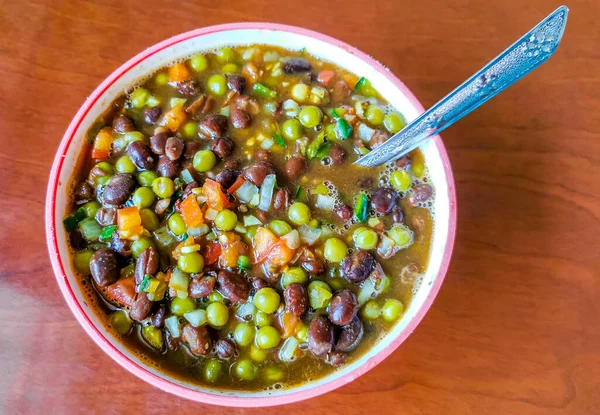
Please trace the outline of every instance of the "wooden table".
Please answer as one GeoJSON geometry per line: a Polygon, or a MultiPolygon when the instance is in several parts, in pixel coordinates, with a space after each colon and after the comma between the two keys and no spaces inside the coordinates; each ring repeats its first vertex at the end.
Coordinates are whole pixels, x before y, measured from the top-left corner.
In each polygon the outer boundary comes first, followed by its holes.
{"type": "MultiPolygon", "coordinates": [[[[230,411],[234,413],[285,413],[520,414],[592,414],[600,412],[600,231],[600,94],[598,1],[572,0],[568,29],[557,55],[536,72],[443,134],[455,172],[459,211],[458,231],[453,263],[438,298],[418,329],[389,359],[355,382],[325,396],[284,408],[230,411]]],[[[276,6],[260,0],[188,2],[170,6],[161,1],[84,1],[0,0],[0,402],[0,413],[185,413],[220,414],[221,409],[175,398],[135,378],[108,358],[86,335],[68,309],[56,285],[46,252],[43,218],[45,190],[52,157],[73,114],[101,80],[131,56],[166,37],[201,26],[234,21],[276,21],[321,31],[357,46],[389,66],[428,107],[559,5],[555,2],[542,0],[489,2],[484,0],[360,1],[279,2],[276,6]]]]}

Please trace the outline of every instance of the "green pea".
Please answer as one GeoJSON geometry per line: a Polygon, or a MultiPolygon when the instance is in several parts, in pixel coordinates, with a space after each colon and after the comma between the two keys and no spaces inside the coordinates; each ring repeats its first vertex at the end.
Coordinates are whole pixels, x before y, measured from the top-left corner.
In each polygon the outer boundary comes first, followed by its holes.
{"type": "Polygon", "coordinates": [[[224,301],[225,300],[223,296],[217,291],[213,291],[209,296],[208,299],[210,303],[216,302],[220,303],[224,301]]]}
{"type": "Polygon", "coordinates": [[[389,132],[393,134],[399,131],[404,127],[406,123],[404,117],[400,113],[396,112],[391,112],[384,117],[383,123],[385,127],[389,132]]]}
{"type": "Polygon", "coordinates": [[[391,185],[397,190],[402,192],[406,192],[411,188],[412,184],[412,175],[408,171],[404,170],[396,170],[391,174],[390,181],[391,185]]]}
{"type": "Polygon", "coordinates": [[[363,249],[373,249],[377,247],[379,237],[377,233],[373,230],[365,227],[360,227],[355,230],[352,237],[355,244],[358,248],[363,249]]]}
{"type": "Polygon", "coordinates": [[[82,207],[86,213],[87,217],[90,218],[95,218],[95,216],[97,212],[100,208],[101,207],[100,203],[99,203],[95,201],[92,201],[85,203],[82,207]]]}
{"type": "Polygon", "coordinates": [[[269,227],[277,236],[282,236],[292,231],[292,227],[286,222],[282,220],[274,220],[270,222],[269,227]]]}
{"type": "Polygon", "coordinates": [[[126,335],[130,331],[132,326],[132,322],[124,311],[116,311],[110,315],[109,319],[109,323],[115,330],[118,334],[122,335],[126,335]]]}
{"type": "Polygon", "coordinates": [[[369,122],[371,124],[375,126],[379,126],[383,123],[385,115],[385,114],[382,108],[376,105],[370,105],[367,109],[365,114],[366,118],[369,122]]]}
{"type": "Polygon", "coordinates": [[[299,113],[298,118],[300,122],[304,127],[308,128],[312,128],[318,125],[321,121],[323,117],[323,114],[319,107],[315,106],[305,106],[299,113]]]}
{"type": "Polygon", "coordinates": [[[254,339],[255,331],[254,327],[248,323],[244,322],[240,322],[242,323],[238,323],[234,330],[234,338],[236,342],[239,346],[245,347],[252,343],[254,339]]]}
{"type": "Polygon", "coordinates": [[[306,273],[302,268],[298,267],[290,267],[283,273],[281,281],[284,288],[285,288],[292,283],[296,283],[305,284],[308,280],[306,273]]]}
{"type": "Polygon", "coordinates": [[[160,73],[155,76],[155,85],[161,87],[159,86],[164,86],[168,84],[169,82],[169,78],[167,74],[163,72],[160,73]]]}
{"type": "Polygon", "coordinates": [[[137,259],[142,252],[146,249],[155,246],[153,242],[150,238],[146,237],[142,237],[135,241],[131,244],[131,248],[133,256],[137,259]]]}
{"type": "Polygon", "coordinates": [[[115,164],[116,170],[120,173],[132,174],[136,172],[137,170],[136,166],[135,165],[129,157],[125,155],[125,156],[120,157],[115,164]]]}
{"type": "Polygon", "coordinates": [[[306,343],[308,340],[308,327],[306,324],[302,323],[302,324],[296,331],[296,338],[301,342],[306,343]]]}
{"type": "Polygon", "coordinates": [[[362,316],[366,319],[373,320],[377,319],[380,315],[381,313],[381,309],[380,307],[375,300],[369,300],[363,307],[361,311],[362,316]]]}
{"type": "Polygon", "coordinates": [[[278,346],[281,340],[281,336],[278,330],[272,326],[266,326],[259,329],[256,334],[256,345],[262,349],[270,349],[278,346]]]}
{"type": "Polygon", "coordinates": [[[140,211],[140,215],[143,227],[149,231],[155,231],[160,225],[160,221],[158,217],[154,211],[150,209],[146,208],[141,210],[140,211]]]}
{"type": "Polygon", "coordinates": [[[253,344],[250,347],[249,354],[251,359],[257,362],[261,362],[265,361],[268,356],[268,353],[264,350],[257,346],[253,344]]]}
{"type": "Polygon", "coordinates": [[[109,180],[114,176],[110,175],[106,175],[104,176],[98,177],[95,181],[98,186],[103,186],[107,184],[109,180]]]}
{"type": "Polygon", "coordinates": [[[186,313],[193,311],[196,307],[196,303],[192,298],[188,297],[183,299],[176,296],[171,302],[170,309],[172,313],[178,316],[182,316],[186,313]]]}
{"type": "Polygon", "coordinates": [[[194,155],[193,160],[193,165],[195,169],[199,172],[207,172],[214,168],[217,162],[215,154],[210,150],[200,150],[194,155]]]}
{"type": "Polygon", "coordinates": [[[396,320],[400,317],[404,310],[404,306],[399,300],[393,299],[388,299],[383,306],[381,310],[381,315],[385,321],[392,322],[396,320]]]}
{"type": "Polygon", "coordinates": [[[132,199],[134,205],[141,209],[150,207],[154,202],[156,198],[154,192],[150,188],[144,187],[139,187],[134,193],[132,199]]]}
{"type": "Polygon", "coordinates": [[[85,251],[75,252],[73,259],[73,264],[76,272],[82,275],[90,275],[90,261],[94,252],[90,250],[83,250],[85,251]]]}
{"type": "Polygon", "coordinates": [[[152,189],[155,194],[159,197],[165,199],[163,198],[168,198],[172,196],[175,191],[175,186],[173,180],[167,177],[160,177],[153,181],[152,185],[152,189]]]}
{"type": "Polygon", "coordinates": [[[227,90],[227,82],[225,76],[218,74],[216,74],[211,76],[208,80],[207,85],[209,90],[215,95],[220,96],[225,94],[227,90]]]}
{"type": "Polygon", "coordinates": [[[256,377],[256,369],[253,362],[248,359],[244,359],[239,361],[235,366],[234,370],[237,377],[242,380],[246,380],[251,381],[256,377]]]}
{"type": "Polygon", "coordinates": [[[204,264],[204,259],[200,253],[196,252],[191,252],[191,253],[180,255],[178,259],[178,267],[183,271],[187,273],[199,273],[203,270],[204,264]]]}
{"type": "Polygon", "coordinates": [[[235,58],[235,52],[232,48],[226,47],[219,49],[216,53],[217,58],[221,63],[232,62],[235,58]]]}
{"type": "Polygon", "coordinates": [[[142,327],[141,333],[143,338],[149,345],[158,350],[162,350],[164,343],[163,332],[159,329],[151,325],[146,326],[142,327]]]}
{"type": "Polygon", "coordinates": [[[309,301],[312,308],[317,309],[321,309],[327,307],[332,297],[332,291],[328,284],[322,281],[315,280],[310,283],[308,287],[309,301]]]}
{"type": "Polygon", "coordinates": [[[208,66],[208,62],[207,58],[203,55],[201,54],[197,54],[199,55],[194,55],[190,60],[189,62],[190,66],[194,71],[199,72],[204,71],[208,66]]]}
{"type": "Polygon", "coordinates": [[[281,300],[279,295],[274,289],[267,287],[259,289],[254,296],[253,300],[254,304],[259,310],[269,314],[275,312],[279,306],[281,300]]]}
{"type": "Polygon", "coordinates": [[[150,187],[151,187],[154,181],[158,178],[158,174],[156,172],[152,171],[143,171],[138,174],[138,181],[141,186],[150,187]]]}
{"type": "Polygon", "coordinates": [[[219,212],[216,216],[214,220],[214,224],[218,229],[226,231],[231,231],[236,227],[237,221],[237,215],[232,211],[228,209],[224,209],[219,212]]]}
{"type": "Polygon", "coordinates": [[[224,65],[221,70],[223,73],[228,74],[235,74],[238,70],[238,66],[234,63],[230,63],[225,65],[224,65]]]}
{"type": "Polygon", "coordinates": [[[258,328],[274,324],[273,323],[273,315],[271,314],[266,313],[262,311],[259,311],[255,314],[254,319],[255,324],[259,327],[258,328]]]}
{"type": "Polygon", "coordinates": [[[101,162],[95,165],[103,171],[108,175],[113,175],[115,174],[115,170],[113,166],[110,163],[106,162],[101,162]]]}
{"type": "Polygon", "coordinates": [[[337,141],[337,135],[335,129],[335,124],[330,124],[325,127],[325,134],[328,141],[337,141]]]}
{"type": "Polygon", "coordinates": [[[219,302],[210,303],[206,310],[207,312],[207,319],[210,325],[217,327],[222,327],[228,322],[229,318],[229,310],[227,306],[219,302]]]}
{"type": "Polygon", "coordinates": [[[289,207],[288,212],[288,218],[294,223],[298,225],[307,224],[310,220],[310,211],[309,207],[305,204],[301,202],[296,202],[289,207]]]}
{"type": "Polygon", "coordinates": [[[333,291],[337,291],[342,289],[343,287],[344,289],[344,281],[342,278],[330,277],[331,278],[327,278],[327,284],[331,287],[333,291]]]}
{"type": "Polygon", "coordinates": [[[150,95],[149,91],[143,88],[136,88],[131,94],[129,100],[133,108],[141,108],[145,106],[147,101],[150,96],[150,95]]]}
{"type": "Polygon", "coordinates": [[[413,240],[413,235],[412,231],[403,225],[396,225],[388,231],[388,235],[394,242],[398,247],[405,247],[411,244],[413,240]]]}
{"type": "Polygon", "coordinates": [[[189,122],[185,124],[184,124],[182,128],[182,135],[187,138],[192,138],[196,137],[198,129],[198,124],[194,122],[189,122]]]}
{"type": "Polygon", "coordinates": [[[273,366],[269,366],[264,369],[263,376],[265,380],[266,381],[270,383],[278,382],[284,379],[285,375],[284,371],[281,368],[273,366]]]}
{"type": "Polygon", "coordinates": [[[342,261],[346,257],[348,249],[345,243],[341,240],[337,238],[330,238],[325,242],[324,253],[324,257],[329,261],[334,263],[338,263],[342,261]]]}
{"type": "Polygon", "coordinates": [[[173,213],[168,219],[168,226],[171,232],[178,236],[183,236],[186,232],[187,229],[183,217],[178,213],[173,213]]]}
{"type": "Polygon", "coordinates": [[[204,367],[204,376],[205,380],[209,382],[214,383],[219,379],[222,374],[223,369],[223,365],[221,361],[217,359],[210,359],[204,367]]]}
{"type": "Polygon", "coordinates": [[[298,120],[294,119],[290,119],[285,121],[282,127],[282,133],[284,137],[290,140],[296,140],[301,137],[303,133],[303,129],[302,125],[298,120]]]}

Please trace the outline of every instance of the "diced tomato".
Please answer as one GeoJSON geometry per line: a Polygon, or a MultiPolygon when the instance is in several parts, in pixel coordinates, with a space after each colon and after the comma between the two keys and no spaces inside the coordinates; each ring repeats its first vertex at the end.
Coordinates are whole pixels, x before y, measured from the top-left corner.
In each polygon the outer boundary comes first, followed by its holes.
{"type": "Polygon", "coordinates": [[[264,227],[258,227],[253,239],[254,251],[254,262],[258,264],[263,262],[268,259],[270,253],[278,242],[277,236],[268,229],[264,227]]]}
{"type": "Polygon", "coordinates": [[[169,81],[175,83],[187,80],[191,78],[191,74],[190,71],[184,63],[178,63],[168,68],[168,73],[169,81]]]}
{"type": "Polygon", "coordinates": [[[117,213],[118,223],[118,227],[120,234],[122,238],[131,239],[142,234],[143,230],[141,222],[141,217],[138,209],[136,206],[133,206],[121,209],[118,209],[117,213]]]}
{"type": "Polygon", "coordinates": [[[220,244],[216,242],[212,242],[205,246],[204,257],[205,265],[211,265],[217,262],[222,251],[220,244]]]}
{"type": "Polygon", "coordinates": [[[207,199],[206,204],[211,208],[219,211],[231,206],[231,204],[222,190],[220,183],[207,178],[202,188],[202,193],[207,199]]]}
{"type": "Polygon", "coordinates": [[[288,264],[294,257],[295,251],[289,248],[285,242],[285,241],[280,240],[271,251],[268,256],[268,262],[273,265],[281,267],[288,264]]]}
{"type": "Polygon", "coordinates": [[[327,86],[331,84],[332,81],[335,76],[334,72],[330,70],[323,70],[318,74],[317,79],[317,81],[322,84],[327,86]]]}
{"type": "Polygon", "coordinates": [[[219,258],[219,266],[222,268],[237,267],[239,258],[242,255],[246,255],[248,251],[248,246],[241,241],[241,237],[237,234],[230,232],[224,234],[220,237],[221,245],[221,254],[219,258]]]}
{"type": "Polygon", "coordinates": [[[300,319],[291,313],[286,312],[280,315],[280,325],[283,332],[282,338],[287,338],[295,334],[298,326],[301,322],[300,319]]]}
{"type": "Polygon", "coordinates": [[[193,194],[184,199],[180,204],[180,210],[187,228],[195,228],[203,224],[204,219],[202,211],[194,195],[193,194]]]}
{"type": "Polygon", "coordinates": [[[242,186],[245,181],[245,179],[240,174],[236,180],[230,187],[231,188],[227,189],[227,193],[232,194],[238,189],[242,186]]]}
{"type": "Polygon", "coordinates": [[[133,303],[136,295],[135,290],[135,283],[133,277],[123,278],[112,284],[106,287],[105,294],[108,300],[113,303],[122,304],[126,306],[131,306],[133,303]]]}
{"type": "Polygon", "coordinates": [[[93,159],[101,159],[106,158],[110,156],[111,148],[113,140],[113,135],[109,127],[104,127],[98,134],[95,138],[91,154],[93,159]]]}

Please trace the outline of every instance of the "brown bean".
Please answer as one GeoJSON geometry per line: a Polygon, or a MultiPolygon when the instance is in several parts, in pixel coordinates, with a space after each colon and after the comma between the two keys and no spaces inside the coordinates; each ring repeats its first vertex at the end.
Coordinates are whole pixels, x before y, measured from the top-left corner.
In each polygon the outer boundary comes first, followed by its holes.
{"type": "Polygon", "coordinates": [[[411,164],[411,161],[409,157],[405,155],[396,160],[395,163],[396,167],[401,168],[403,168],[411,164]]]}
{"type": "Polygon", "coordinates": [[[153,152],[158,155],[162,155],[166,153],[165,152],[166,143],[169,138],[169,134],[165,132],[160,132],[150,137],[150,147],[153,152]]]}
{"type": "Polygon", "coordinates": [[[221,184],[222,189],[226,191],[233,185],[241,173],[241,170],[227,169],[227,168],[219,172],[215,177],[215,181],[221,184]]]}
{"type": "Polygon", "coordinates": [[[184,141],[177,137],[171,137],[167,139],[165,147],[165,155],[171,160],[176,160],[180,158],[183,152],[184,148],[184,141]]]}
{"type": "Polygon", "coordinates": [[[287,188],[279,188],[275,193],[273,200],[273,210],[284,210],[288,208],[291,204],[291,194],[287,188]]]}
{"type": "Polygon", "coordinates": [[[135,185],[134,180],[131,175],[125,174],[117,174],[111,178],[104,189],[103,196],[103,200],[106,204],[113,205],[122,205],[128,200],[135,185]]]}
{"type": "Polygon", "coordinates": [[[358,180],[358,184],[360,188],[365,189],[371,189],[374,185],[375,181],[374,178],[370,177],[363,177],[358,180]]]}
{"type": "Polygon", "coordinates": [[[127,153],[136,166],[141,169],[150,170],[154,169],[155,161],[152,154],[150,149],[147,145],[142,142],[138,140],[133,142],[128,145],[127,149],[127,153]]]}
{"type": "Polygon", "coordinates": [[[164,321],[166,317],[166,309],[165,305],[160,305],[158,309],[156,311],[152,316],[151,321],[152,325],[157,328],[162,328],[164,325],[164,321]]]}
{"type": "Polygon", "coordinates": [[[186,140],[184,146],[184,151],[183,155],[185,159],[189,159],[193,158],[195,154],[200,148],[200,143],[196,141],[188,140],[186,140]]]}
{"type": "Polygon", "coordinates": [[[115,252],[119,254],[124,257],[128,257],[132,254],[131,247],[131,243],[129,240],[121,238],[118,231],[115,230],[111,235],[111,239],[110,248],[115,252]]]}
{"type": "Polygon", "coordinates": [[[205,104],[206,99],[206,95],[201,95],[193,101],[190,105],[185,108],[186,113],[193,114],[202,110],[205,104]]]}
{"type": "Polygon", "coordinates": [[[222,137],[213,141],[211,147],[212,150],[216,155],[222,159],[226,159],[228,157],[233,153],[234,149],[234,142],[230,139],[226,137],[222,137]]]}
{"type": "Polygon", "coordinates": [[[180,93],[185,96],[192,96],[197,94],[200,92],[198,83],[199,82],[194,79],[191,79],[179,82],[176,84],[176,88],[179,92],[180,93]]]}
{"type": "Polygon", "coordinates": [[[254,159],[267,162],[271,162],[272,161],[271,154],[266,150],[262,149],[258,149],[254,154],[254,159]]]}
{"type": "Polygon", "coordinates": [[[285,164],[284,169],[287,176],[290,180],[294,180],[298,179],[301,175],[305,173],[308,167],[305,158],[299,155],[295,155],[288,159],[285,164]]]}
{"type": "Polygon", "coordinates": [[[164,199],[160,199],[156,204],[154,210],[158,215],[160,215],[164,213],[170,205],[171,200],[168,198],[164,199]]]}
{"type": "Polygon", "coordinates": [[[412,193],[410,196],[409,201],[413,204],[424,202],[430,199],[433,194],[433,190],[431,186],[422,182],[421,184],[417,184],[412,187],[412,193]]]}
{"type": "Polygon", "coordinates": [[[135,321],[141,321],[147,318],[150,314],[153,303],[147,296],[147,293],[143,292],[139,292],[136,296],[135,300],[131,307],[129,314],[131,319],[135,321]]]}
{"type": "Polygon", "coordinates": [[[140,285],[144,279],[146,275],[154,276],[158,270],[159,264],[159,257],[158,253],[154,247],[149,247],[142,251],[137,259],[135,269],[135,279],[136,285],[140,285]]]}
{"type": "Polygon", "coordinates": [[[353,292],[348,289],[343,289],[334,294],[329,306],[329,318],[331,322],[339,326],[343,326],[350,323],[357,314],[359,306],[356,296],[353,292]]]}
{"type": "Polygon", "coordinates": [[[333,212],[339,219],[343,220],[347,220],[351,219],[353,215],[353,211],[351,207],[347,205],[343,204],[345,205],[340,205],[335,208],[334,208],[333,212]]]}
{"type": "Polygon", "coordinates": [[[233,302],[242,302],[248,299],[250,292],[250,287],[247,281],[240,275],[230,271],[222,270],[217,274],[217,289],[223,296],[233,302]]]}
{"type": "Polygon", "coordinates": [[[87,246],[87,241],[79,229],[76,229],[69,234],[69,238],[70,244],[73,249],[80,250],[85,249],[87,246]]]}
{"type": "Polygon", "coordinates": [[[87,202],[94,199],[94,193],[95,195],[94,189],[90,184],[84,181],[76,185],[73,193],[75,198],[76,202],[82,203],[87,202]]]}
{"type": "Polygon", "coordinates": [[[240,167],[240,163],[241,164],[239,159],[233,159],[229,158],[231,159],[227,159],[223,164],[224,169],[237,169],[240,167]]]}
{"type": "Polygon", "coordinates": [[[348,86],[345,81],[339,80],[333,85],[332,100],[335,102],[340,102],[346,99],[352,94],[352,90],[348,86]]]}
{"type": "Polygon", "coordinates": [[[160,176],[165,177],[173,178],[177,177],[179,171],[179,167],[177,162],[170,159],[166,156],[161,156],[158,161],[156,168],[156,170],[160,176]]]}
{"type": "Polygon", "coordinates": [[[282,68],[284,72],[289,74],[296,73],[307,72],[311,70],[311,65],[307,60],[300,58],[291,58],[285,62],[282,68]]]}
{"type": "Polygon", "coordinates": [[[318,275],[323,273],[325,269],[323,261],[317,257],[313,250],[309,248],[303,247],[300,256],[298,260],[299,265],[307,272],[314,275],[318,275]]]}
{"type": "Polygon", "coordinates": [[[385,215],[390,213],[397,207],[397,203],[399,196],[397,192],[391,189],[387,188],[380,188],[371,196],[371,207],[378,213],[385,215]]]}
{"type": "Polygon", "coordinates": [[[388,133],[384,131],[380,130],[376,130],[369,142],[369,144],[372,148],[377,147],[385,142],[389,139],[391,135],[388,133]]]}
{"type": "Polygon", "coordinates": [[[271,164],[267,162],[262,161],[258,161],[253,165],[247,168],[246,169],[243,174],[245,179],[249,181],[256,186],[261,186],[266,176],[270,174],[275,174],[275,167],[271,164]]]}
{"type": "Polygon", "coordinates": [[[284,296],[286,311],[291,313],[297,317],[302,317],[308,308],[308,301],[307,290],[302,284],[298,283],[292,283],[288,285],[284,291],[284,296]]]}
{"type": "Polygon", "coordinates": [[[98,209],[98,210],[95,216],[96,221],[104,227],[117,224],[117,214],[116,209],[112,208],[106,208],[102,207],[98,209]]]}
{"type": "Polygon", "coordinates": [[[215,285],[216,281],[215,277],[211,276],[203,276],[199,278],[194,278],[190,281],[188,289],[189,296],[192,298],[204,298],[209,296],[214,290],[215,285]]]}
{"type": "Polygon", "coordinates": [[[216,342],[215,348],[216,352],[220,358],[226,360],[234,356],[236,347],[231,340],[225,339],[221,339],[216,342]]]}
{"type": "Polygon", "coordinates": [[[145,108],[143,111],[143,117],[145,122],[151,125],[153,125],[157,123],[161,115],[162,111],[160,107],[158,106],[154,106],[156,107],[145,108]]]}
{"type": "Polygon", "coordinates": [[[239,94],[241,94],[245,88],[246,84],[246,79],[241,75],[237,74],[227,75],[227,84],[230,89],[238,93],[239,94]]]}
{"type": "Polygon", "coordinates": [[[165,337],[167,348],[171,351],[176,351],[178,350],[180,341],[179,338],[172,337],[172,336],[168,330],[165,330],[165,337]]]}
{"type": "Polygon", "coordinates": [[[364,328],[360,318],[354,317],[351,322],[341,328],[335,346],[335,350],[345,352],[349,352],[355,349],[358,345],[362,339],[364,334],[364,328]]]}
{"type": "Polygon", "coordinates": [[[404,214],[401,208],[400,209],[399,207],[395,209],[392,214],[392,220],[396,223],[402,223],[404,220],[404,214]]]}
{"type": "Polygon", "coordinates": [[[316,316],[311,322],[308,329],[308,346],[312,353],[318,356],[322,356],[328,353],[332,350],[334,341],[334,330],[332,325],[328,319],[322,316],[316,316]]]}
{"type": "Polygon", "coordinates": [[[332,146],[331,147],[329,151],[329,157],[334,165],[338,165],[343,163],[345,161],[346,155],[346,151],[339,145],[336,144],[332,146]]]}
{"type": "Polygon", "coordinates": [[[184,199],[191,195],[194,188],[195,188],[199,187],[197,182],[195,181],[191,181],[193,182],[188,183],[183,190],[182,197],[182,199],[184,199]]]}
{"type": "Polygon", "coordinates": [[[135,127],[133,122],[131,118],[123,114],[116,117],[113,122],[113,130],[116,132],[122,133],[127,132],[134,131],[135,127]]]}
{"type": "Polygon", "coordinates": [[[237,129],[243,129],[248,128],[250,124],[252,119],[249,113],[246,111],[238,108],[234,105],[232,105],[230,111],[230,118],[233,126],[237,129]]]}
{"type": "Polygon", "coordinates": [[[203,121],[200,122],[199,126],[200,130],[204,135],[212,138],[213,139],[219,138],[223,136],[227,129],[227,119],[225,116],[217,114],[212,114],[205,117],[203,121]]]}
{"type": "Polygon", "coordinates": [[[195,327],[187,323],[182,330],[182,340],[186,342],[192,354],[200,356],[208,355],[212,347],[212,340],[209,331],[205,326],[195,327]]]}
{"type": "Polygon", "coordinates": [[[359,283],[365,280],[373,270],[375,267],[376,262],[372,255],[366,251],[362,250],[358,250],[353,255],[345,257],[340,266],[340,271],[342,276],[353,283],[359,283]]]}
{"type": "Polygon", "coordinates": [[[339,367],[346,363],[347,359],[348,359],[348,355],[345,353],[337,351],[333,351],[327,355],[326,360],[327,363],[334,367],[339,367]]]}
{"type": "Polygon", "coordinates": [[[254,293],[263,288],[265,288],[269,286],[269,284],[263,279],[258,277],[254,277],[251,282],[254,293]]]}
{"type": "Polygon", "coordinates": [[[270,216],[268,212],[263,210],[259,210],[261,209],[254,211],[256,217],[263,223],[267,223],[269,220],[270,216]]]}

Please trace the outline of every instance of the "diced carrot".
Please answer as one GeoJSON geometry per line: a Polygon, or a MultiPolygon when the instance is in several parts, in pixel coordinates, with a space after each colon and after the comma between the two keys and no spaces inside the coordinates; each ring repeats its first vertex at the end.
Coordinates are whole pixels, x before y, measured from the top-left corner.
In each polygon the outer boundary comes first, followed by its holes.
{"type": "Polygon", "coordinates": [[[184,109],[182,105],[173,107],[169,112],[165,113],[160,122],[160,125],[166,127],[173,132],[177,132],[182,124],[184,123],[187,117],[187,114],[184,109]]]}
{"type": "Polygon", "coordinates": [[[126,306],[131,306],[133,303],[136,295],[135,290],[135,283],[133,277],[123,278],[112,284],[106,287],[105,294],[108,300],[114,303],[122,304],[126,306]]]}
{"type": "Polygon", "coordinates": [[[204,219],[202,211],[194,195],[193,194],[184,199],[180,204],[180,210],[187,228],[195,228],[203,224],[204,219]]]}
{"type": "Polygon", "coordinates": [[[138,209],[135,205],[127,208],[118,209],[118,229],[122,238],[131,239],[142,234],[143,230],[141,222],[141,217],[138,209]]]}
{"type": "Polygon", "coordinates": [[[287,338],[295,334],[297,328],[300,322],[301,323],[300,319],[293,314],[288,312],[286,312],[280,315],[280,325],[283,331],[282,338],[287,338]]]}
{"type": "Polygon", "coordinates": [[[101,159],[106,158],[110,156],[111,148],[113,140],[113,135],[111,129],[108,127],[104,127],[98,134],[95,138],[92,150],[92,158],[97,159],[101,159]]]}
{"type": "Polygon", "coordinates": [[[242,186],[245,181],[245,179],[240,175],[233,184],[229,188],[227,191],[227,193],[232,194],[238,189],[242,186]]]}
{"type": "Polygon", "coordinates": [[[222,251],[220,244],[216,242],[212,242],[205,246],[204,256],[204,260],[206,265],[211,265],[217,262],[222,251]]]}
{"type": "Polygon", "coordinates": [[[318,74],[317,79],[317,81],[322,84],[327,86],[331,84],[332,81],[335,76],[334,72],[330,70],[323,70],[318,74]]]}
{"type": "Polygon", "coordinates": [[[190,71],[184,63],[178,63],[168,68],[168,73],[169,81],[175,83],[187,80],[191,78],[191,74],[190,71]]]}
{"type": "Polygon", "coordinates": [[[268,259],[270,253],[277,244],[278,240],[274,233],[273,233],[268,229],[264,227],[258,227],[253,239],[254,251],[254,260],[256,264],[261,263],[268,259]]]}
{"type": "Polygon", "coordinates": [[[222,190],[220,183],[210,179],[206,179],[204,184],[202,188],[202,194],[206,197],[207,201],[206,202],[209,207],[218,211],[222,210],[231,206],[231,204],[222,190]]]}

